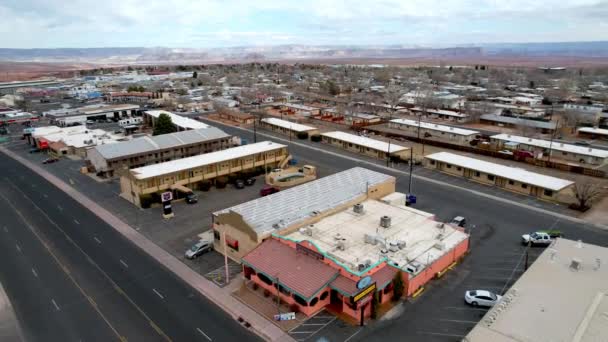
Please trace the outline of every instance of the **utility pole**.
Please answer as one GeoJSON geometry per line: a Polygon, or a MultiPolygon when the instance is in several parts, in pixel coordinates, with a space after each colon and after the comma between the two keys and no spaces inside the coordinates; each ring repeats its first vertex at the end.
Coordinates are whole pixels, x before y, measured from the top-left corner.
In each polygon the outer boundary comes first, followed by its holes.
{"type": "Polygon", "coordinates": [[[411,195],[412,183],[413,164],[413,148],[410,148],[410,166],[408,191],[408,195],[411,195]]]}
{"type": "Polygon", "coordinates": [[[386,161],[387,167],[391,167],[389,166],[390,160],[390,153],[391,143],[391,139],[389,138],[388,144],[387,157],[386,161]]]}
{"type": "Polygon", "coordinates": [[[549,147],[548,158],[548,162],[551,162],[552,148],[554,138],[557,131],[559,127],[559,120],[557,120],[556,125],[556,127],[553,133],[552,133],[549,147]]]}
{"type": "Polygon", "coordinates": [[[227,285],[229,282],[229,269],[228,265],[227,248],[226,234],[225,231],[222,234],[223,245],[224,253],[225,259],[224,257],[225,265],[225,280],[226,278],[225,284],[227,285]]]}
{"type": "Polygon", "coordinates": [[[420,138],[421,120],[421,114],[419,114],[418,117],[418,126],[417,137],[419,141],[422,145],[422,156],[424,156],[424,141],[420,138]]]}
{"type": "Polygon", "coordinates": [[[252,142],[256,143],[257,141],[257,134],[256,127],[257,115],[255,115],[254,120],[253,132],[254,134],[253,140],[255,140],[252,142]]]}

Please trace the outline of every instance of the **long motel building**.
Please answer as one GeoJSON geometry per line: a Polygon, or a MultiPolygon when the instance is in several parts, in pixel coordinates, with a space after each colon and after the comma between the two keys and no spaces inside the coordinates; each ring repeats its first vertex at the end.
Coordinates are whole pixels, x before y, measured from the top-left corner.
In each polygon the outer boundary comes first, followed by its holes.
{"type": "Polygon", "coordinates": [[[305,315],[311,316],[325,308],[347,315],[356,320],[371,315],[372,297],[376,294],[381,304],[392,299],[394,279],[399,273],[404,284],[404,294],[411,297],[432,279],[442,274],[464,256],[469,247],[469,236],[460,228],[436,221],[434,215],[405,206],[405,194],[394,192],[396,179],[388,175],[357,167],[265,197],[214,213],[213,218],[214,248],[219,252],[242,264],[245,280],[273,293],[305,315]]]}
{"type": "Polygon", "coordinates": [[[386,159],[390,157],[404,159],[402,160],[409,159],[410,148],[395,144],[352,134],[339,131],[321,133],[322,142],[341,148],[350,152],[358,153],[364,155],[374,158],[382,159],[386,159]]]}
{"type": "Polygon", "coordinates": [[[286,145],[265,141],[194,156],[132,169],[125,175],[121,176],[121,196],[139,206],[142,206],[142,198],[146,197],[155,201],[159,201],[161,192],[171,191],[175,193],[180,192],[187,192],[198,187],[202,181],[212,181],[221,176],[227,176],[238,173],[252,171],[258,168],[276,167],[289,157],[286,145]]]}
{"type": "Polygon", "coordinates": [[[412,137],[419,137],[423,139],[452,143],[465,146],[469,146],[471,141],[472,141],[481,133],[477,131],[450,126],[435,124],[434,123],[405,119],[394,119],[389,122],[388,127],[402,131],[404,135],[412,137]]]}
{"type": "Polygon", "coordinates": [[[502,165],[447,152],[440,152],[425,156],[427,167],[433,169],[452,175],[466,178],[477,182],[502,188],[506,190],[536,197],[545,200],[568,203],[572,200],[574,182],[567,180],[537,173],[518,168],[502,165]]]}
{"type": "Polygon", "coordinates": [[[309,136],[312,135],[318,134],[319,132],[318,128],[289,121],[276,118],[264,118],[260,120],[260,125],[265,128],[274,132],[295,137],[297,137],[298,133],[307,133],[309,136]]]}

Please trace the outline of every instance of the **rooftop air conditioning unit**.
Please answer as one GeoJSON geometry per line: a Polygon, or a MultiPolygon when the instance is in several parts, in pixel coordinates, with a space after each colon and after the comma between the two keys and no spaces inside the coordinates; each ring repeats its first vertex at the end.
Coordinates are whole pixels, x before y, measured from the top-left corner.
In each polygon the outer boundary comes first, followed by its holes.
{"type": "Polygon", "coordinates": [[[361,272],[366,268],[366,265],[361,263],[359,264],[358,265],[358,271],[361,272]]]}
{"type": "Polygon", "coordinates": [[[574,271],[576,271],[580,270],[582,265],[581,266],[582,262],[580,259],[574,258],[571,261],[570,265],[570,269],[574,271]]]}
{"type": "Polygon", "coordinates": [[[397,243],[398,242],[390,242],[389,244],[389,248],[390,252],[395,252],[399,251],[399,247],[397,243]]]}
{"type": "Polygon", "coordinates": [[[344,242],[343,241],[339,241],[336,246],[337,249],[343,251],[344,251],[346,247],[344,242]]]}
{"type": "Polygon", "coordinates": [[[406,242],[402,240],[398,240],[397,242],[399,249],[402,249],[406,247],[406,242]]]}
{"type": "Polygon", "coordinates": [[[445,248],[445,244],[441,242],[438,242],[433,246],[439,250],[443,251],[445,248]]]}
{"type": "Polygon", "coordinates": [[[380,218],[380,226],[384,228],[389,228],[391,225],[391,217],[385,215],[380,218]]]}
{"type": "Polygon", "coordinates": [[[371,259],[366,259],[365,262],[364,261],[366,267],[372,266],[371,265],[371,259]]]}
{"type": "Polygon", "coordinates": [[[354,212],[359,214],[363,214],[364,210],[363,204],[359,203],[354,205],[353,210],[354,212]]]}
{"type": "Polygon", "coordinates": [[[376,245],[377,241],[375,236],[370,234],[366,234],[365,233],[364,238],[365,243],[369,244],[376,245]]]}

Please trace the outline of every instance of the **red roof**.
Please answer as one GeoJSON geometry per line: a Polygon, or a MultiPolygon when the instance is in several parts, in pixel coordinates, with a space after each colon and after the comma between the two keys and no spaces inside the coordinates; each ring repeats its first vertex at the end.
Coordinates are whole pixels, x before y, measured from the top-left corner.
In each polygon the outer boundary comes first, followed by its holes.
{"type": "Polygon", "coordinates": [[[247,255],[242,259],[244,263],[258,271],[273,279],[279,278],[279,283],[305,298],[311,298],[320,290],[327,286],[328,283],[337,275],[339,271],[312,257],[299,252],[287,245],[271,238],[265,241],[247,255]]]}
{"type": "MultiPolygon", "coordinates": [[[[342,275],[340,275],[331,283],[331,287],[345,294],[352,296],[360,291],[356,286],[357,282],[346,277],[342,275]]],[[[371,277],[373,282],[375,282],[378,288],[381,289],[385,287],[393,278],[397,270],[393,267],[386,265],[381,269],[374,273],[371,277]]]]}

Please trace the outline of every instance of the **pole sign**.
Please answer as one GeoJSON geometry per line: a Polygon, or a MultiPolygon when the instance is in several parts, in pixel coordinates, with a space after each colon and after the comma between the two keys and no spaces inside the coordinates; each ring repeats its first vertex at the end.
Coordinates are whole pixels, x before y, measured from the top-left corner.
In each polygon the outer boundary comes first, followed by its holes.
{"type": "Polygon", "coordinates": [[[372,280],[371,276],[367,276],[362,278],[356,284],[357,289],[361,290],[367,287],[371,284],[372,280]]]}
{"type": "Polygon", "coordinates": [[[172,200],[173,199],[172,192],[165,192],[161,194],[161,198],[162,202],[168,202],[172,200]]]}
{"type": "Polygon", "coordinates": [[[274,315],[274,320],[279,321],[294,320],[296,319],[295,312],[289,312],[287,313],[274,315]]]}
{"type": "Polygon", "coordinates": [[[376,283],[373,283],[368,286],[368,287],[364,289],[354,296],[352,298],[352,302],[355,303],[359,302],[360,301],[365,298],[365,297],[371,293],[376,290],[376,283]]]}

